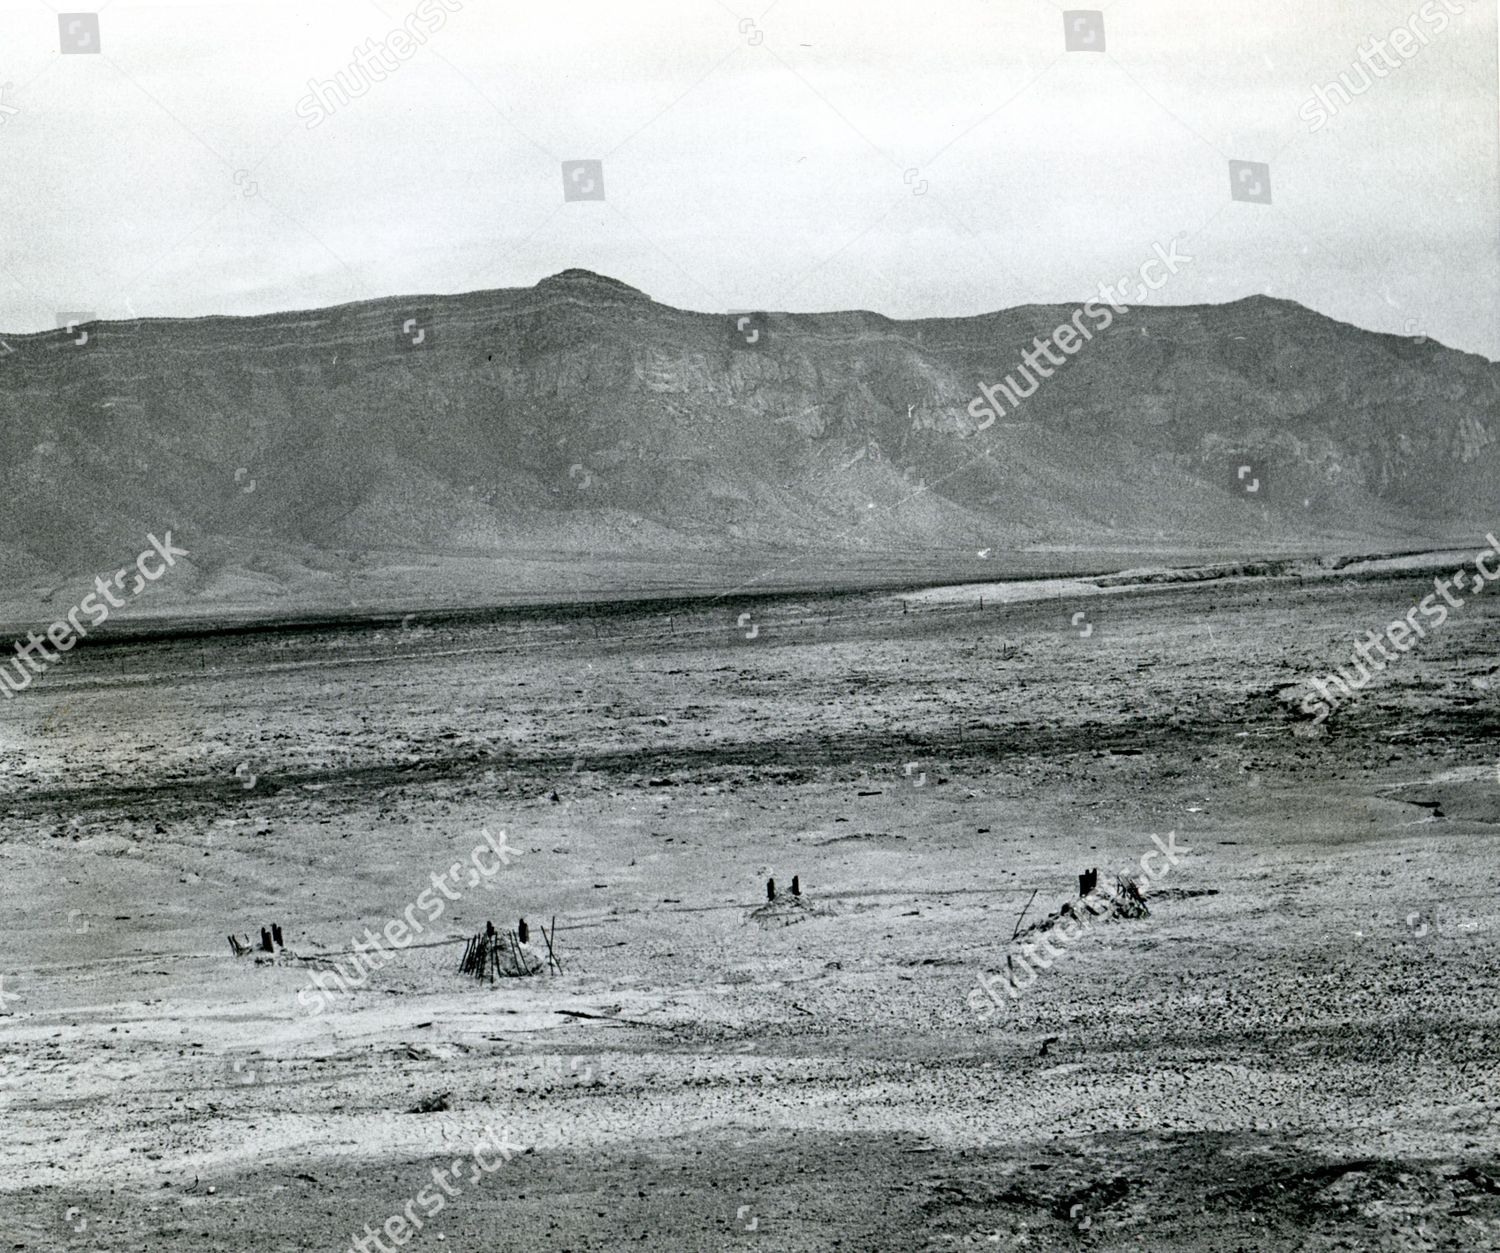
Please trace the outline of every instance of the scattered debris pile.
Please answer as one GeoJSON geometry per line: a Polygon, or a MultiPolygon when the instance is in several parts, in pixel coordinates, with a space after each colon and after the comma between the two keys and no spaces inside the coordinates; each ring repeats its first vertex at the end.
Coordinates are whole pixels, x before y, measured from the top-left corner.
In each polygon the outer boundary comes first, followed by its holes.
{"type": "Polygon", "coordinates": [[[259,946],[252,945],[249,936],[243,933],[238,935],[232,933],[227,936],[233,955],[239,959],[248,956],[255,952],[275,954],[285,949],[281,924],[273,923],[270,928],[261,927],[259,946]]]}
{"type": "Polygon", "coordinates": [[[551,930],[538,924],[545,949],[531,943],[529,927],[523,917],[516,928],[500,934],[492,922],[488,922],[485,931],[474,936],[468,941],[459,971],[482,980],[494,981],[499,978],[527,977],[554,972],[561,974],[563,969],[554,946],[556,922],[554,917],[551,930]]]}
{"type": "Polygon", "coordinates": [[[749,918],[765,929],[790,926],[816,915],[818,911],[802,898],[799,876],[793,875],[789,894],[778,897],[775,878],[768,878],[766,885],[766,903],[750,913],[749,918]]]}
{"type": "Polygon", "coordinates": [[[1079,874],[1080,893],[1078,901],[1065,902],[1058,910],[1023,929],[1018,925],[1013,940],[1035,933],[1049,931],[1065,918],[1080,923],[1103,917],[1125,919],[1136,919],[1150,916],[1150,910],[1135,880],[1128,876],[1110,875],[1102,880],[1097,868],[1079,874]]]}

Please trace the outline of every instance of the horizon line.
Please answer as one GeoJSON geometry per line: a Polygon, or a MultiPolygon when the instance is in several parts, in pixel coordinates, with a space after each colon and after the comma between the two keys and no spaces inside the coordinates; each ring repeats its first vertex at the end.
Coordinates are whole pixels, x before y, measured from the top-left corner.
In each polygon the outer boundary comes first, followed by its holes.
{"type": "MultiPolygon", "coordinates": [[[[745,306],[722,310],[703,310],[667,304],[621,279],[581,267],[570,267],[541,277],[529,286],[492,287],[446,292],[398,293],[321,305],[283,308],[262,313],[159,314],[118,317],[95,317],[75,323],[78,327],[163,322],[252,321],[331,312],[365,306],[409,302],[462,300],[504,293],[534,292],[549,283],[572,276],[608,284],[660,308],[674,312],[706,317],[728,316],[750,312],[791,318],[853,316],[875,317],[900,327],[929,322],[957,322],[972,321],[1024,310],[1080,307],[1100,297],[1048,302],[1032,301],[971,314],[935,315],[900,319],[873,309],[856,308],[797,311],[745,306]]],[[[1497,366],[1500,360],[1479,351],[1453,347],[1431,336],[1377,330],[1338,318],[1293,298],[1261,292],[1251,292],[1222,301],[1185,304],[1133,304],[1130,311],[1149,309],[1167,312],[1223,308],[1256,300],[1287,305],[1335,324],[1365,333],[1415,343],[1429,341],[1444,350],[1475,357],[1497,366]]],[[[31,340],[66,329],[60,326],[36,331],[0,331],[0,345],[7,339],[31,340]]]]}

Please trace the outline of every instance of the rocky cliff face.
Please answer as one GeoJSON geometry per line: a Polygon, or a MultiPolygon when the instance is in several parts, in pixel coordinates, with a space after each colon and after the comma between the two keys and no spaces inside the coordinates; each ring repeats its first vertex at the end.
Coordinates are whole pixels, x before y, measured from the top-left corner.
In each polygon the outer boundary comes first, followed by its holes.
{"type": "Polygon", "coordinates": [[[1257,298],[1221,306],[1133,309],[1097,332],[1029,398],[986,424],[978,388],[1016,373],[1024,352],[1073,317],[1073,307],[1026,307],[978,317],[898,323],[871,313],[714,315],[676,311],[613,279],[571,270],[523,290],[402,298],[275,316],[96,323],[71,332],[5,337],[0,362],[0,521],[10,542],[2,559],[11,585],[44,588],[113,563],[151,529],[169,526],[194,549],[193,574],[170,595],[287,603],[353,576],[361,553],[382,552],[379,598],[394,602],[425,585],[415,570],[524,557],[550,569],[578,554],[625,570],[632,561],[711,573],[716,564],[803,552],[830,578],[848,561],[948,574],[981,549],[1203,550],[1376,549],[1473,538],[1500,524],[1500,366],[1436,344],[1362,332],[1285,301],[1257,298]]]}

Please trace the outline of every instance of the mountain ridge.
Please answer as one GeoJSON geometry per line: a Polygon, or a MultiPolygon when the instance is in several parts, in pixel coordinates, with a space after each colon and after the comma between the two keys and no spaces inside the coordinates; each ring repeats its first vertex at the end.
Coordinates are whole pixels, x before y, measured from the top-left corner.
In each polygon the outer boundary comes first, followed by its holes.
{"type": "MultiPolygon", "coordinates": [[[[662,586],[680,565],[686,586],[791,553],[833,582],[874,564],[963,578],[971,551],[1330,552],[1461,542],[1494,526],[1500,507],[1500,364],[1434,343],[1363,331],[1279,297],[1249,296],[1219,305],[1130,306],[986,431],[968,410],[984,383],[996,383],[1079,305],[1029,305],[961,317],[899,321],[871,311],[706,313],[671,308],[622,281],[574,267],[522,288],[401,296],[264,315],[95,321],[70,330],[8,337],[0,377],[0,523],[12,540],[0,563],[17,601],[90,570],[152,528],[172,525],[198,549],[168,597],[264,596],[279,609],[343,594],[329,572],[358,552],[426,552],[438,566],[491,558],[495,578],[458,583],[501,595],[572,565],[581,590],[611,564],[662,586]]],[[[381,575],[388,601],[454,590],[438,572],[381,575]]]]}
{"type": "MultiPolygon", "coordinates": [[[[445,293],[430,292],[383,296],[254,314],[155,315],[113,319],[97,318],[78,324],[81,329],[143,325],[271,322],[378,306],[396,308],[446,301],[464,301],[536,291],[580,291],[586,281],[597,284],[596,292],[643,300],[661,309],[690,316],[731,317],[731,313],[689,309],[660,302],[638,288],[617,279],[579,267],[571,267],[540,279],[530,287],[477,288],[445,293]]],[[[1302,313],[1357,334],[1386,338],[1405,343],[1426,343],[1430,338],[1370,330],[1330,316],[1291,298],[1261,293],[1251,293],[1225,301],[1178,305],[1135,305],[1131,309],[1173,310],[1187,313],[1208,310],[1229,310],[1238,306],[1277,307],[1302,313]]],[[[781,312],[776,315],[790,319],[853,316],[874,318],[896,327],[940,323],[960,323],[992,319],[1009,314],[1039,310],[1077,309],[1088,300],[1078,301],[1030,302],[977,313],[900,319],[876,310],[854,308],[822,311],[781,312]]],[[[61,331],[54,329],[31,332],[0,331],[0,341],[54,342],[61,331]]],[[[1487,364],[1500,364],[1483,355],[1429,340],[1443,351],[1457,353],[1487,364]]]]}

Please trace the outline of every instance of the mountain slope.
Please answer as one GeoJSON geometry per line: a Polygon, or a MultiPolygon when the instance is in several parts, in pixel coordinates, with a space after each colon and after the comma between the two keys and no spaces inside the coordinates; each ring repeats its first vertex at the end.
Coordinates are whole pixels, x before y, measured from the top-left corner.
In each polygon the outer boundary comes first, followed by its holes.
{"type": "Polygon", "coordinates": [[[1500,523],[1500,366],[1438,345],[1359,331],[1288,302],[1259,297],[1221,306],[1131,309],[1097,332],[1027,400],[983,430],[970,408],[982,384],[1016,374],[1024,352],[1074,315],[1074,308],[1029,306],[978,317],[898,323],[872,313],[766,314],[750,318],[676,311],[619,282],[574,269],[524,289],[404,298],[253,318],[158,319],[90,324],[79,332],[7,337],[0,363],[0,522],[9,538],[3,571],[19,599],[133,556],[147,531],[172,527],[194,556],[167,599],[255,603],[387,602],[442,593],[444,574],[478,563],[450,586],[461,599],[509,592],[520,561],[546,586],[564,569],[615,568],[617,584],[671,582],[704,584],[800,555],[824,579],[844,572],[961,574],[980,550],[1257,551],[1378,549],[1475,538],[1500,523]],[[381,572],[356,595],[361,562],[381,572]]]}

